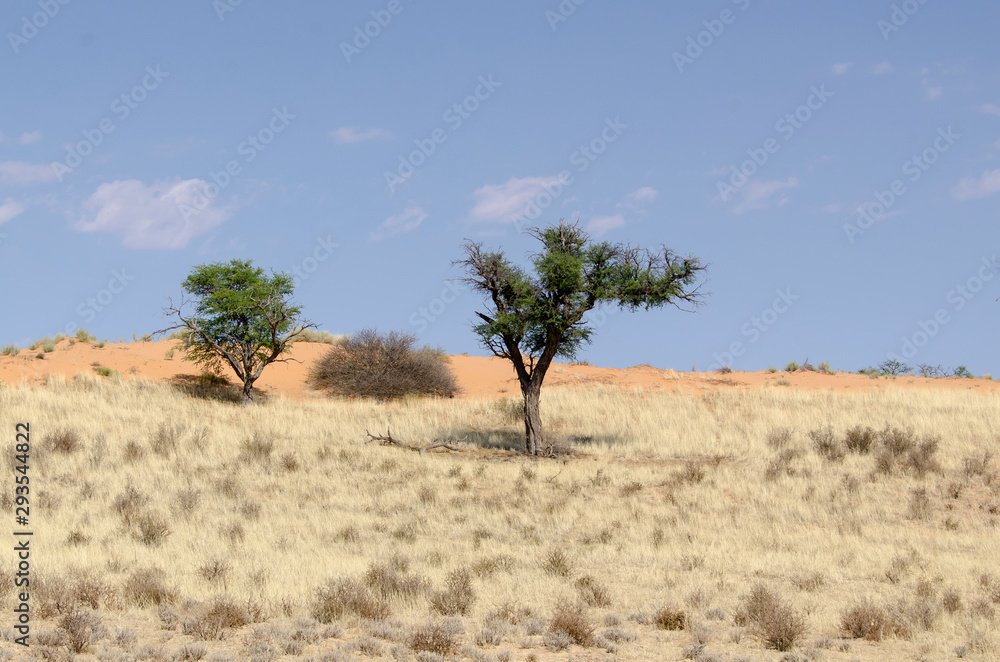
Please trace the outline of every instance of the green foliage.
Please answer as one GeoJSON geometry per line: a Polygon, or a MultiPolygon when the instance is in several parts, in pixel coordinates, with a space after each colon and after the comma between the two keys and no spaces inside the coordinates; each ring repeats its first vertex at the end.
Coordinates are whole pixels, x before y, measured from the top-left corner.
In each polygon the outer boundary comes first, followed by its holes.
{"type": "Polygon", "coordinates": [[[829,362],[824,361],[819,364],[818,371],[822,373],[828,374],[832,373],[832,371],[829,362]]]}
{"type": "Polygon", "coordinates": [[[15,344],[10,344],[3,346],[0,350],[0,355],[16,356],[20,351],[15,344]]]}
{"type": "Polygon", "coordinates": [[[502,358],[539,357],[547,350],[559,356],[573,358],[580,347],[591,340],[592,328],[582,319],[596,304],[609,303],[634,311],[639,308],[650,309],[680,302],[695,303],[701,298],[696,283],[704,267],[697,258],[678,258],[668,249],[656,253],[620,244],[592,243],[588,235],[577,225],[561,222],[555,226],[532,230],[529,234],[542,243],[542,250],[533,256],[534,275],[510,262],[502,252],[484,252],[480,244],[470,242],[465,245],[467,259],[459,262],[469,274],[468,283],[491,298],[494,309],[490,315],[478,314],[484,322],[473,328],[488,348],[502,358]]]}
{"type": "Polygon", "coordinates": [[[83,328],[77,330],[75,336],[77,341],[85,343],[89,343],[93,342],[96,338],[83,328]]]}
{"type": "Polygon", "coordinates": [[[183,311],[184,300],[179,306],[167,308],[164,313],[178,317],[180,324],[162,331],[182,329],[179,339],[183,349],[187,350],[186,359],[197,363],[210,372],[218,373],[224,363],[229,365],[243,383],[244,403],[252,398],[252,385],[268,364],[285,360],[279,358],[304,331],[316,325],[299,319],[301,307],[290,302],[294,287],[292,276],[282,273],[273,273],[269,276],[250,261],[234,259],[227,263],[213,263],[196,267],[182,283],[182,287],[193,299],[194,313],[187,317],[183,311]]]}
{"type": "Polygon", "coordinates": [[[960,366],[954,370],[953,375],[954,377],[963,378],[974,378],[974,375],[964,366],[960,366]]]}
{"type": "Polygon", "coordinates": [[[794,361],[790,361],[786,366],[785,371],[788,372],[796,372],[801,368],[800,364],[794,361]]]}
{"type": "Polygon", "coordinates": [[[878,368],[882,375],[890,376],[894,377],[911,373],[912,369],[910,366],[894,359],[890,359],[879,364],[878,368]]]}
{"type": "Polygon", "coordinates": [[[882,372],[878,369],[870,366],[865,368],[858,370],[858,374],[866,375],[870,378],[877,378],[882,376],[882,372]]]}

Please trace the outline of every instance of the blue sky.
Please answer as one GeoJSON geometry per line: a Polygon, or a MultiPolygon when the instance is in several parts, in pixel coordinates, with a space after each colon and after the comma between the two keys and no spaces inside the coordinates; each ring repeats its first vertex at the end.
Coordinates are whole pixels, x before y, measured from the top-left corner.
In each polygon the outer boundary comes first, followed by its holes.
{"type": "Polygon", "coordinates": [[[469,328],[480,298],[449,283],[466,238],[504,249],[519,262],[535,247],[523,228],[575,218],[601,240],[671,248],[710,263],[706,304],[694,313],[597,311],[595,340],[580,356],[596,365],[758,369],[806,358],[852,371],[895,355],[907,361],[999,373],[1000,272],[997,215],[1000,198],[1000,6],[986,0],[808,3],[721,0],[695,3],[566,1],[437,4],[416,0],[276,3],[198,0],[157,3],[16,0],[0,8],[0,85],[0,316],[0,343],[19,343],[79,325],[110,340],[166,326],[160,311],[194,265],[238,257],[301,276],[296,296],[310,318],[336,334],[368,327],[409,331],[453,353],[486,354],[469,328]]]}

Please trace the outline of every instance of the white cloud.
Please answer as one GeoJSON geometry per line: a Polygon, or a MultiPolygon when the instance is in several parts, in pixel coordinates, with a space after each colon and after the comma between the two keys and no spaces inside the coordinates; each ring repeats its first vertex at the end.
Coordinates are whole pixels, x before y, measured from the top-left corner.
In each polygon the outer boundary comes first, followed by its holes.
{"type": "Polygon", "coordinates": [[[612,216],[592,217],[586,227],[586,231],[595,237],[599,237],[614,229],[624,227],[625,223],[624,217],[620,214],[612,216]]]}
{"type": "Polygon", "coordinates": [[[513,178],[500,185],[485,185],[474,191],[473,195],[477,202],[470,212],[470,217],[477,222],[511,222],[516,217],[525,213],[541,194],[552,195],[547,192],[547,188],[554,191],[563,186],[559,176],[541,177],[513,178]]]}
{"type": "Polygon", "coordinates": [[[185,247],[191,239],[205,233],[231,217],[231,212],[219,205],[217,200],[206,198],[207,183],[199,179],[158,181],[148,186],[137,180],[123,180],[102,184],[83,205],[84,214],[74,227],[81,232],[103,232],[121,235],[124,247],[140,249],[176,249],[185,247]]]}
{"type": "MultiPolygon", "coordinates": [[[[785,189],[796,188],[799,184],[797,178],[792,177],[787,180],[760,181],[754,180],[747,183],[739,190],[743,201],[731,210],[738,215],[747,211],[764,209],[769,206],[772,197],[785,189]]],[[[780,207],[789,202],[787,195],[781,194],[777,202],[780,207]]]]}
{"type": "Polygon", "coordinates": [[[387,139],[391,137],[389,133],[383,129],[379,128],[369,128],[363,129],[359,127],[342,127],[330,132],[330,135],[338,145],[353,144],[378,139],[387,139]]]}
{"type": "Polygon", "coordinates": [[[27,145],[38,141],[41,139],[42,135],[41,131],[33,131],[35,132],[25,133],[19,138],[17,142],[22,145],[27,145]]]}
{"type": "Polygon", "coordinates": [[[25,207],[11,198],[7,198],[5,202],[0,207],[0,225],[16,217],[25,211],[25,207]]]}
{"type": "Polygon", "coordinates": [[[370,241],[377,241],[402,233],[411,231],[417,228],[429,215],[420,207],[411,203],[401,214],[391,216],[383,221],[376,232],[371,233],[369,237],[370,241]]]}
{"type": "Polygon", "coordinates": [[[1000,169],[985,172],[979,179],[970,177],[962,179],[952,190],[954,197],[958,200],[968,200],[986,197],[1000,192],[1000,169]]]}
{"type": "Polygon", "coordinates": [[[57,173],[51,164],[32,164],[20,161],[0,162],[0,182],[8,184],[28,184],[53,181],[57,179],[57,173]]]}
{"type": "Polygon", "coordinates": [[[887,61],[883,61],[878,64],[872,69],[872,73],[876,75],[883,75],[891,73],[894,69],[892,65],[887,61]]]}
{"type": "Polygon", "coordinates": [[[987,114],[995,115],[1000,117],[1000,105],[990,103],[986,103],[975,107],[975,109],[987,114]]]}
{"type": "Polygon", "coordinates": [[[849,69],[853,66],[853,62],[846,63],[836,63],[832,65],[831,69],[835,75],[843,75],[847,73],[849,69]]]}
{"type": "Polygon", "coordinates": [[[934,100],[938,98],[942,95],[942,87],[938,86],[934,86],[925,78],[922,83],[924,89],[925,95],[928,100],[934,100]]]}
{"type": "Polygon", "coordinates": [[[635,191],[627,196],[627,200],[634,202],[651,202],[656,200],[659,194],[656,189],[646,186],[648,187],[643,187],[635,191]]]}

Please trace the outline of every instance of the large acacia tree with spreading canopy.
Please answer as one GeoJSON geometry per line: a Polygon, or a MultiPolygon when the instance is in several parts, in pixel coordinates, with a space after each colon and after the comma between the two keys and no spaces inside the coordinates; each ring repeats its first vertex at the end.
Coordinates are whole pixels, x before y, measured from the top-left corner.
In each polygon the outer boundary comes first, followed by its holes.
{"type": "Polygon", "coordinates": [[[187,313],[182,309],[189,299],[182,298],[176,307],[172,301],[163,314],[176,317],[179,323],[160,331],[183,330],[182,345],[187,351],[186,358],[216,372],[224,363],[230,366],[242,383],[242,400],[245,405],[253,400],[253,385],[267,365],[291,360],[282,357],[307,328],[316,328],[315,324],[300,318],[301,308],[290,300],[294,290],[294,279],[286,273],[273,273],[269,276],[249,260],[234,259],[227,263],[213,263],[195,267],[181,285],[195,306],[193,312],[187,313]]]}
{"type": "Polygon", "coordinates": [[[584,318],[597,304],[613,304],[629,310],[658,308],[670,304],[682,309],[700,304],[705,293],[701,291],[700,277],[707,267],[694,257],[681,258],[665,247],[655,252],[627,245],[593,241],[577,224],[560,221],[559,225],[529,230],[529,234],[542,243],[542,250],[532,256],[533,274],[510,262],[503,252],[485,251],[481,243],[467,241],[464,246],[466,259],[454,262],[468,274],[462,280],[484,295],[491,306],[489,311],[476,313],[482,322],[473,327],[487,349],[512,363],[524,398],[525,451],[530,455],[545,454],[539,406],[540,391],[546,373],[555,357],[573,358],[581,346],[590,341],[593,329],[584,318]]]}

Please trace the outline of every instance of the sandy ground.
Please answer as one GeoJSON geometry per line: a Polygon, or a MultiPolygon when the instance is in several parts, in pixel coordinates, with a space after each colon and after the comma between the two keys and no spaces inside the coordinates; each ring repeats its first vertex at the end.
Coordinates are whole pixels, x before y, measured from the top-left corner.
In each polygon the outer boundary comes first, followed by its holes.
{"type": "MultiPolygon", "coordinates": [[[[728,374],[679,372],[643,365],[622,369],[593,367],[585,364],[556,363],[546,377],[546,386],[580,386],[600,384],[651,390],[678,389],[694,393],[721,388],[787,387],[808,390],[851,391],[894,387],[920,389],[972,389],[986,392],[1000,389],[1000,381],[955,378],[931,379],[909,376],[873,379],[863,375],[843,373],[827,374],[815,372],[733,372],[728,374]]],[[[177,352],[167,358],[176,341],[106,344],[102,349],[83,343],[71,344],[65,339],[51,352],[22,350],[17,357],[0,356],[0,381],[12,385],[23,383],[31,385],[42,384],[48,375],[61,375],[69,379],[80,373],[93,373],[95,366],[110,368],[126,376],[137,375],[150,379],[182,382],[196,378],[203,370],[177,352]]],[[[520,395],[511,364],[498,358],[456,355],[449,358],[461,390],[460,398],[488,398],[520,395]]],[[[280,394],[293,399],[324,397],[306,385],[306,376],[313,363],[329,349],[328,344],[300,343],[295,345],[287,362],[268,366],[255,387],[270,395],[280,394]]],[[[231,370],[225,375],[233,381],[231,370]]]]}

